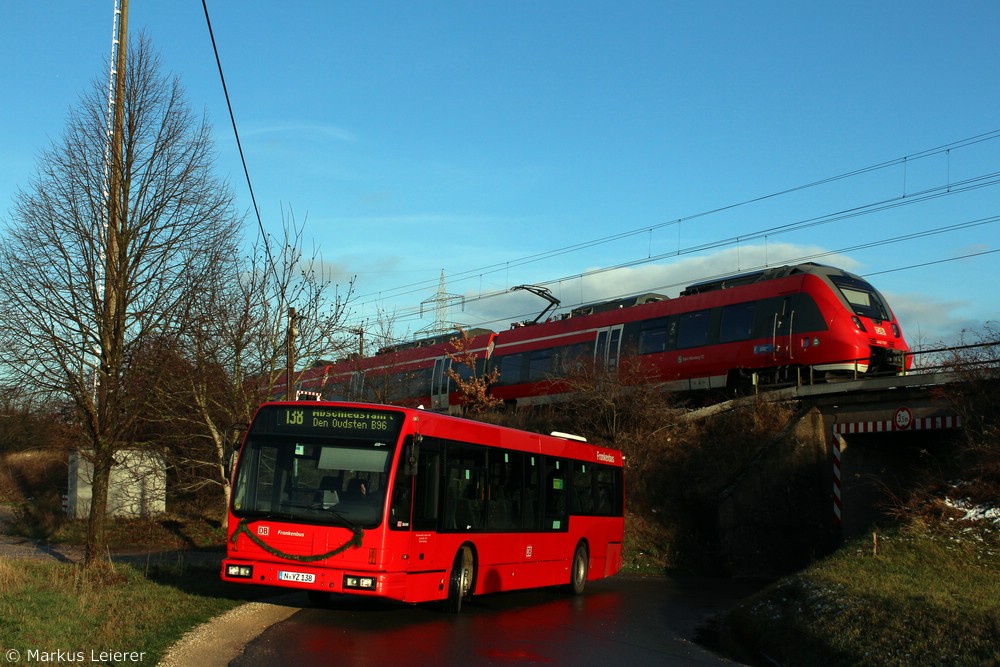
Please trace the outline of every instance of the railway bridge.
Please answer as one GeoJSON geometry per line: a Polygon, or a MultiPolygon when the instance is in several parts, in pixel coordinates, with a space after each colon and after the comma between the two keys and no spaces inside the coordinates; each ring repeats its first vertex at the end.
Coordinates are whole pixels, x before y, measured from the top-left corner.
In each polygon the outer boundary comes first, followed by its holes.
{"type": "Polygon", "coordinates": [[[751,466],[727,488],[718,505],[718,530],[722,562],[734,575],[778,574],[804,565],[846,539],[867,533],[878,520],[889,500],[909,488],[923,469],[935,465],[935,455],[962,429],[962,421],[948,400],[950,386],[962,379],[957,374],[937,372],[793,387],[767,393],[767,400],[796,400],[800,407],[795,419],[775,442],[766,444],[751,466]]]}

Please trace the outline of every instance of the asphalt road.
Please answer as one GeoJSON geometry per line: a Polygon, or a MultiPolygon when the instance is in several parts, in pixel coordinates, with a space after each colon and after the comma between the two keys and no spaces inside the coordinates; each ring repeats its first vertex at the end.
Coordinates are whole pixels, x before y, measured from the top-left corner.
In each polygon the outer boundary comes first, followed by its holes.
{"type": "MultiPolygon", "coordinates": [[[[245,604],[192,631],[176,645],[160,664],[246,667],[288,664],[303,667],[314,665],[355,667],[392,665],[396,667],[535,664],[589,666],[735,665],[694,642],[698,630],[713,616],[761,588],[765,582],[688,577],[618,577],[588,584],[586,594],[577,598],[549,590],[524,591],[473,598],[456,617],[439,611],[432,605],[411,606],[365,599],[337,598],[326,608],[309,607],[305,594],[292,591],[270,601],[245,604]]],[[[6,558],[30,558],[81,562],[81,547],[54,548],[33,540],[5,535],[0,531],[0,555],[6,558]]],[[[166,559],[191,558],[190,554],[156,554],[166,559]]],[[[196,554],[217,563],[219,554],[196,554]]],[[[150,553],[131,556],[150,559],[150,553]]]]}
{"type": "Polygon", "coordinates": [[[584,596],[574,597],[547,590],[508,593],[477,598],[457,616],[446,614],[428,605],[411,606],[341,597],[325,608],[302,608],[246,644],[241,655],[228,664],[234,667],[251,667],[293,664],[297,667],[340,665],[355,667],[392,665],[396,667],[535,664],[584,666],[589,665],[735,665],[692,641],[698,628],[715,614],[762,587],[763,583],[686,577],[617,577],[589,584],[584,596]]]}

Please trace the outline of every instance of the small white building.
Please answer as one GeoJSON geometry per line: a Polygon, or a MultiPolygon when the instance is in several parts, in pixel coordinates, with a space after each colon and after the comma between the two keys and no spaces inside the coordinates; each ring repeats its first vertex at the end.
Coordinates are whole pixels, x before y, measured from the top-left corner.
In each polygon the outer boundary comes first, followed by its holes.
{"type": "MultiPolygon", "coordinates": [[[[119,450],[114,456],[119,463],[112,468],[109,482],[108,515],[135,518],[152,516],[166,513],[166,462],[160,453],[147,450],[119,450]]],[[[67,512],[71,518],[85,518],[89,515],[92,496],[93,463],[79,451],[74,450],[69,455],[68,493],[67,512]]]]}

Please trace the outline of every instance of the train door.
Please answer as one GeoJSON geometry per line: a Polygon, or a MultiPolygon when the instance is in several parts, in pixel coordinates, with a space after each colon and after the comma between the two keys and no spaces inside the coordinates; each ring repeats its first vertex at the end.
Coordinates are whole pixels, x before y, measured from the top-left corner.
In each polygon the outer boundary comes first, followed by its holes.
{"type": "Polygon", "coordinates": [[[616,370],[619,362],[621,341],[624,324],[619,324],[598,330],[596,340],[594,361],[597,368],[602,368],[611,371],[616,370]]]}
{"type": "Polygon", "coordinates": [[[784,297],[779,308],[774,311],[773,320],[772,360],[778,364],[792,363],[794,355],[792,342],[794,323],[794,311],[791,297],[784,297]]]}
{"type": "Polygon", "coordinates": [[[347,400],[360,401],[364,399],[364,385],[365,375],[364,371],[357,371],[352,372],[349,384],[347,400]]]}
{"type": "Polygon", "coordinates": [[[449,397],[451,380],[448,372],[451,366],[451,360],[448,356],[435,359],[431,380],[431,409],[435,411],[447,411],[449,408],[449,397]]]}

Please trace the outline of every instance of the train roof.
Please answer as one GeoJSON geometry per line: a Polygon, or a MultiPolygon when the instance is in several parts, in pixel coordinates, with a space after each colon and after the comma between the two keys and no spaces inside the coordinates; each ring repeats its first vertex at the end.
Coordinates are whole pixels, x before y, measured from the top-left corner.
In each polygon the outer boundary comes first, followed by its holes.
{"type": "Polygon", "coordinates": [[[668,300],[668,296],[656,293],[646,293],[608,301],[584,305],[576,308],[570,311],[569,317],[575,317],[624,308],[661,301],[668,300]]]}
{"type": "MultiPolygon", "coordinates": [[[[413,349],[430,346],[442,346],[457,338],[461,338],[463,334],[463,330],[456,329],[449,332],[417,340],[383,347],[375,354],[385,354],[404,350],[413,349]]],[[[464,334],[471,338],[485,334],[495,333],[491,330],[482,328],[473,328],[464,330],[464,334]]]]}
{"type": "Polygon", "coordinates": [[[808,262],[799,264],[768,268],[763,270],[716,278],[690,285],[681,292],[679,296],[688,296],[783,278],[799,274],[827,275],[831,273],[844,273],[842,270],[822,264],[808,262]]]}

